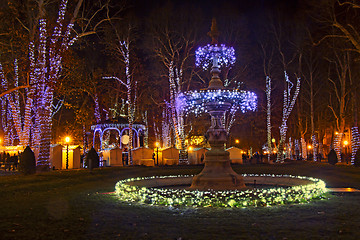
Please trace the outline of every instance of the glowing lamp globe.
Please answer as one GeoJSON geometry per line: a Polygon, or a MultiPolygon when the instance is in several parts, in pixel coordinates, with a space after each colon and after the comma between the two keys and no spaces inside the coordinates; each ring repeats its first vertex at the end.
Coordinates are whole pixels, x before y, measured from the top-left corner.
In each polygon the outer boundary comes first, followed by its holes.
{"type": "Polygon", "coordinates": [[[121,143],[125,145],[129,143],[129,135],[123,135],[121,138],[121,143]]]}

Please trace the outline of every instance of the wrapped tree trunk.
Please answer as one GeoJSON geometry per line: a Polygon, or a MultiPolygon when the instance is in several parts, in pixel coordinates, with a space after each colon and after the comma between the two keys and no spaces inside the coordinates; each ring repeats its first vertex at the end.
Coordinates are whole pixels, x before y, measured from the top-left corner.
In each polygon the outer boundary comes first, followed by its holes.
{"type": "Polygon", "coordinates": [[[287,88],[284,92],[283,110],[282,123],[280,127],[280,139],[278,148],[277,159],[278,162],[284,162],[284,146],[286,139],[286,135],[288,127],[287,126],[287,121],[294,106],[298,95],[300,90],[300,78],[297,78],[297,83],[292,98],[291,97],[291,90],[294,84],[290,81],[286,71],[285,70],[284,75],[287,88]]]}

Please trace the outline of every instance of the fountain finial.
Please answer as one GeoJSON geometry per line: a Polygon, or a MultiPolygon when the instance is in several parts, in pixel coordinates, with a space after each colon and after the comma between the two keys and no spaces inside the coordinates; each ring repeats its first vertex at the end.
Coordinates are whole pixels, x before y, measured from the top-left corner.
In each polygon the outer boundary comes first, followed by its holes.
{"type": "Polygon", "coordinates": [[[218,42],[218,38],[220,33],[219,32],[217,27],[217,23],[215,18],[212,19],[211,31],[209,32],[208,33],[208,37],[209,35],[212,39],[212,40],[211,44],[217,44],[218,42]]]}

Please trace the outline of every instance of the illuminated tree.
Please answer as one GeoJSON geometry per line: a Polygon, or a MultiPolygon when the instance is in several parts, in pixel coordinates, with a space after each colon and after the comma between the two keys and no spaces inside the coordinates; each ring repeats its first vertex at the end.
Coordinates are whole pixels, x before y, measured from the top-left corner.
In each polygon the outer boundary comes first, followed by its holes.
{"type": "Polygon", "coordinates": [[[268,162],[270,162],[270,159],[272,151],[272,144],[271,125],[271,78],[267,76],[266,79],[266,93],[267,103],[266,107],[267,111],[267,139],[268,157],[268,162]]]}
{"type": "Polygon", "coordinates": [[[195,23],[199,22],[198,15],[193,12],[189,12],[189,9],[175,9],[170,3],[153,13],[153,21],[149,24],[150,30],[151,42],[150,51],[154,52],[158,61],[160,61],[161,69],[163,70],[162,75],[167,81],[169,85],[168,100],[173,131],[175,136],[175,144],[180,151],[180,164],[187,164],[185,141],[187,134],[184,123],[184,116],[182,111],[176,107],[176,99],[183,90],[187,90],[190,86],[192,79],[195,74],[195,70],[192,59],[194,55],[193,50],[196,39],[197,27],[195,23]],[[183,14],[177,14],[180,10],[183,14]]]}
{"type": "Polygon", "coordinates": [[[29,48],[29,57],[30,73],[29,78],[30,84],[34,84],[34,87],[30,88],[30,94],[32,97],[32,103],[26,106],[33,109],[34,113],[34,123],[32,127],[33,144],[38,152],[37,165],[47,168],[49,163],[51,135],[52,117],[52,106],[54,94],[54,87],[61,75],[61,64],[63,56],[69,46],[71,46],[78,37],[77,35],[71,36],[76,17],[83,1],[79,0],[72,17],[69,22],[65,20],[65,14],[67,10],[67,0],[61,0],[59,8],[58,17],[52,31],[49,31],[47,25],[48,21],[45,17],[44,1],[40,1],[38,6],[39,10],[38,16],[39,20],[38,25],[38,41],[30,41],[29,48]]]}
{"type": "Polygon", "coordinates": [[[135,69],[135,64],[131,62],[132,58],[131,57],[131,50],[134,39],[133,33],[135,29],[133,25],[129,23],[126,30],[122,34],[118,29],[112,21],[110,21],[113,30],[115,34],[116,43],[108,43],[109,48],[114,51],[117,60],[118,60],[123,64],[124,68],[124,73],[125,81],[116,76],[106,77],[102,77],[105,79],[114,79],[118,81],[118,83],[126,89],[126,97],[122,104],[124,107],[127,106],[126,116],[128,120],[129,124],[129,144],[128,142],[129,150],[129,154],[130,164],[132,164],[133,135],[133,126],[135,119],[136,108],[137,98],[137,81],[134,75],[135,69]]]}
{"type": "Polygon", "coordinates": [[[300,90],[300,79],[298,76],[297,79],[296,86],[294,91],[292,93],[292,89],[294,85],[291,81],[290,81],[286,71],[284,73],[284,77],[286,84],[286,89],[284,90],[283,109],[282,120],[280,128],[280,138],[277,157],[277,161],[282,162],[284,161],[284,146],[286,139],[286,134],[288,129],[287,124],[288,119],[291,113],[294,106],[300,90]]]}
{"type": "MultiPolygon", "coordinates": [[[[53,115],[57,110],[53,108],[55,87],[61,77],[62,64],[64,55],[68,49],[78,38],[95,32],[97,25],[89,32],[82,31],[79,33],[75,31],[74,26],[84,0],[79,0],[74,6],[73,13],[66,17],[68,10],[68,4],[67,0],[61,0],[59,4],[57,18],[53,24],[47,17],[51,14],[45,10],[49,2],[42,0],[27,3],[30,19],[29,26],[18,18],[21,25],[29,32],[28,72],[28,87],[25,91],[24,116],[20,116],[21,112],[17,102],[12,100],[8,94],[6,97],[10,104],[13,113],[11,117],[14,119],[15,128],[22,144],[31,144],[37,154],[37,165],[41,168],[48,169],[49,163],[51,135],[52,119],[53,115]]],[[[88,19],[80,30],[88,30],[92,18],[84,18],[81,20],[88,19]]],[[[105,8],[106,4],[103,4],[100,9],[105,8]]],[[[15,81],[16,83],[17,74],[15,74],[15,81]]],[[[56,104],[54,105],[59,107],[62,105],[56,104]]],[[[95,14],[101,11],[99,9],[95,14]]]]}
{"type": "Polygon", "coordinates": [[[134,79],[131,72],[130,67],[130,42],[128,38],[126,41],[119,41],[118,50],[122,57],[123,57],[123,61],[125,65],[125,70],[126,82],[117,77],[104,77],[104,79],[110,79],[112,78],[117,80],[121,85],[125,86],[126,90],[126,94],[127,116],[129,124],[129,154],[130,164],[132,164],[131,152],[133,148],[133,129],[132,127],[135,120],[135,115],[137,95],[136,92],[137,83],[134,79]]]}
{"type": "Polygon", "coordinates": [[[1,105],[2,109],[2,123],[4,131],[4,145],[15,145],[14,140],[17,138],[19,141],[18,145],[28,146],[30,142],[31,112],[32,114],[31,107],[32,97],[28,96],[25,96],[26,101],[24,106],[29,106],[24,109],[20,107],[20,94],[19,90],[24,88],[28,88],[32,89],[30,85],[19,86],[19,79],[18,62],[16,59],[14,62],[14,73],[13,78],[14,86],[8,86],[11,84],[5,75],[3,71],[1,63],[0,64],[0,79],[2,88],[6,91],[2,92],[3,97],[1,105]]]}
{"type": "MultiPolygon", "coordinates": [[[[297,83],[294,83],[290,80],[288,72],[300,72],[302,55],[298,49],[300,43],[304,40],[302,34],[294,34],[294,32],[300,32],[299,26],[291,23],[284,22],[279,19],[283,18],[279,12],[268,16],[268,31],[265,35],[261,45],[263,56],[263,65],[266,82],[267,108],[266,106],[268,119],[267,120],[267,141],[268,149],[271,145],[270,140],[272,132],[271,129],[275,121],[271,121],[271,116],[281,116],[281,119],[279,128],[280,138],[277,147],[277,162],[284,162],[284,149],[286,142],[286,138],[288,130],[288,121],[300,91],[300,74],[294,74],[297,83]],[[271,102],[275,103],[279,102],[279,99],[271,99],[271,97],[282,96],[279,94],[273,94],[272,91],[279,85],[283,85],[283,95],[281,113],[277,111],[274,111],[274,106],[271,106],[271,102]]],[[[276,110],[281,108],[277,106],[276,110]]]]}

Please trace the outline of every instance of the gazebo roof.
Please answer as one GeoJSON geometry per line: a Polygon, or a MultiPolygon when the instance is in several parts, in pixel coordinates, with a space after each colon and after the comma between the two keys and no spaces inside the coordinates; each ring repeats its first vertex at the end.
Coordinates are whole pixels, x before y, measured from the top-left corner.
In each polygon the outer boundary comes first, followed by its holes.
{"type": "MultiPolygon", "coordinates": [[[[114,128],[122,129],[123,128],[128,127],[129,123],[127,118],[125,117],[120,116],[115,118],[105,120],[95,124],[91,126],[92,131],[93,130],[98,129],[104,129],[109,127],[114,128]]],[[[138,128],[145,129],[145,125],[142,123],[138,122],[134,122],[133,125],[134,128],[138,128]]]]}
{"type": "Polygon", "coordinates": [[[129,123],[126,117],[118,116],[120,117],[109,119],[102,121],[99,123],[97,124],[110,124],[108,123],[112,124],[110,123],[121,124],[127,124],[129,123]]]}

